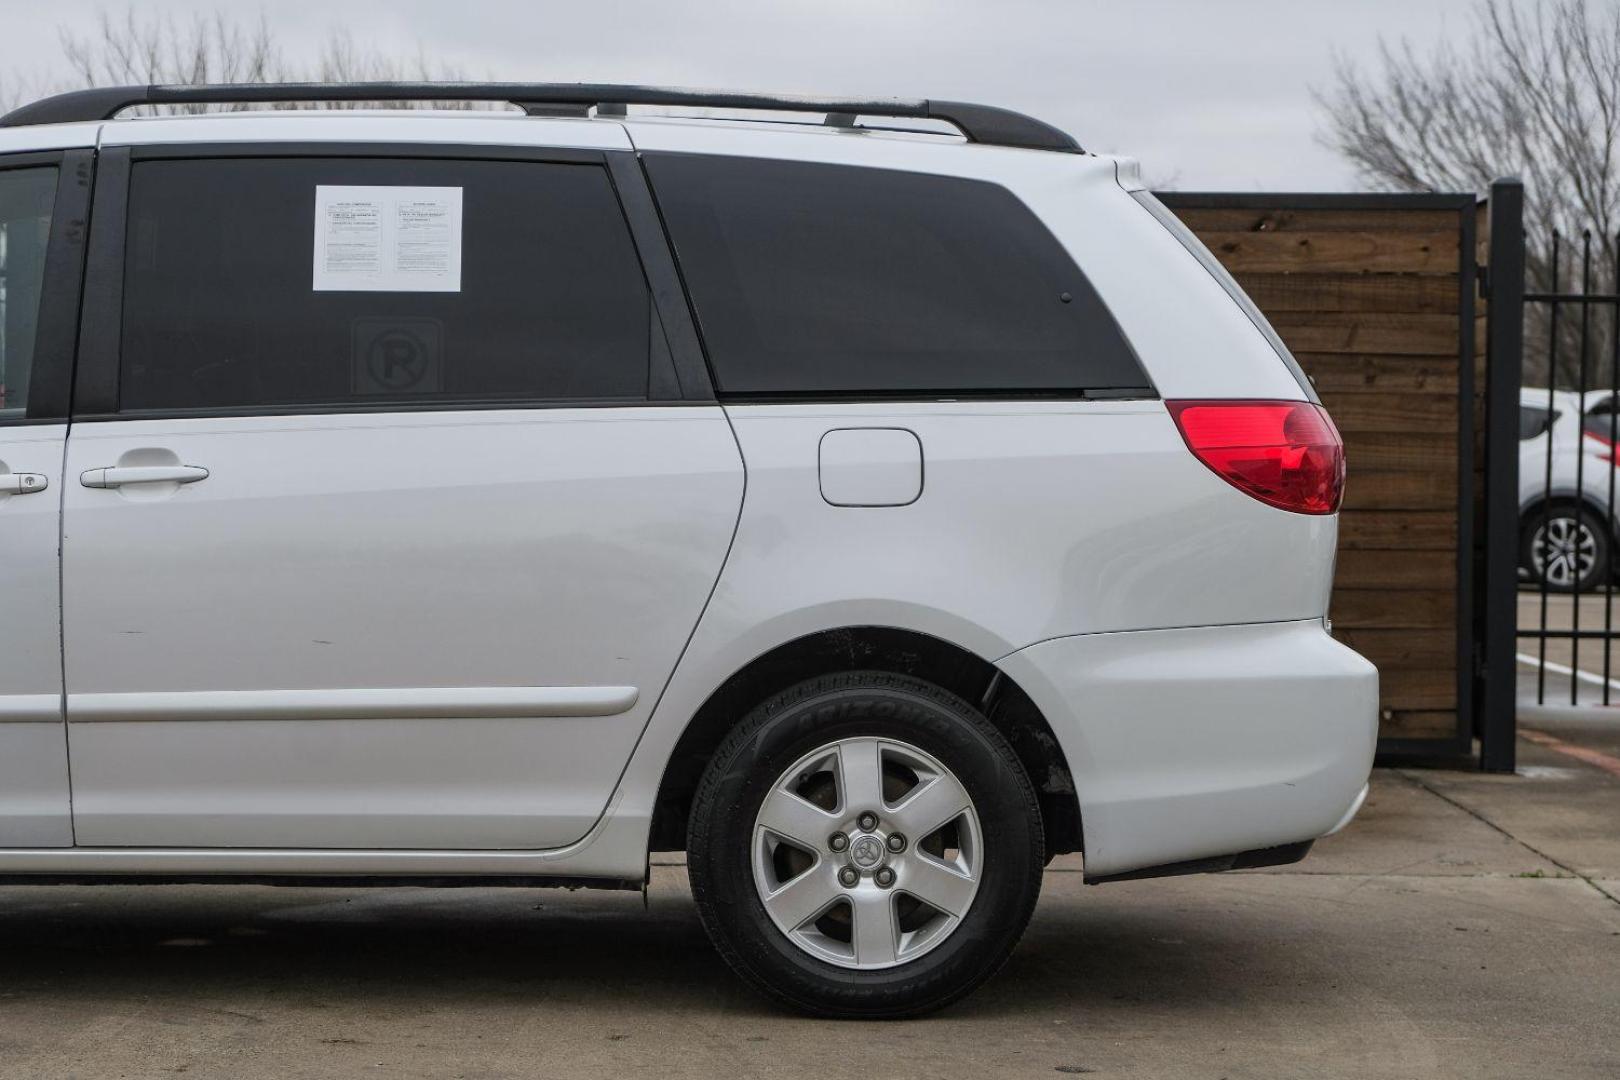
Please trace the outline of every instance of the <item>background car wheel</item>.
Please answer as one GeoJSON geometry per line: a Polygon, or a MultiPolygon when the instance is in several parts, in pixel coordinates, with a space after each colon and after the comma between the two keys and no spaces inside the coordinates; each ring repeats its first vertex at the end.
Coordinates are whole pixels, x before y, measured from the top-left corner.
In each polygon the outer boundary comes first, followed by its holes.
{"type": "Polygon", "coordinates": [[[696,793],[689,827],[687,864],[700,917],[720,953],[745,982],[794,1008],[828,1017],[899,1018],[937,1009],[965,995],[995,972],[1010,954],[1033,911],[1041,881],[1045,840],[1035,791],[1008,743],[980,713],[960,698],[921,680],[885,673],[857,672],[817,678],[771,698],[748,715],[718,749],[696,793]]]}
{"type": "Polygon", "coordinates": [[[1522,540],[1522,561],[1530,573],[1532,582],[1540,584],[1544,578],[1550,591],[1566,592],[1589,591],[1608,581],[1610,574],[1610,537],[1599,516],[1584,507],[1572,504],[1554,504],[1549,510],[1533,509],[1526,515],[1522,540]]]}

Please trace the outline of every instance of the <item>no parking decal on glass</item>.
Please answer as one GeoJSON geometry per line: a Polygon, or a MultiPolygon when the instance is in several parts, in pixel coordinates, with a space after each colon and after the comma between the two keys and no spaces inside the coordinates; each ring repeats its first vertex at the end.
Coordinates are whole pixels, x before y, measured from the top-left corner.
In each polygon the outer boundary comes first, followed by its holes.
{"type": "Polygon", "coordinates": [[[357,186],[316,185],[314,232],[313,290],[328,291],[460,292],[463,188],[457,187],[357,186]]]}

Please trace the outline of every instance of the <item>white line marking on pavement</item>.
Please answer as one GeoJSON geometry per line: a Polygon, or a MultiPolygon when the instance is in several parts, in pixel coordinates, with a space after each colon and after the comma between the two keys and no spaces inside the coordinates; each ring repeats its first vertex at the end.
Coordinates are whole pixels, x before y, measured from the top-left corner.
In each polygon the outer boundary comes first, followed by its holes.
{"type": "Polygon", "coordinates": [[[1549,660],[1543,662],[1536,656],[1524,653],[1516,653],[1516,659],[1519,663],[1532,667],[1543,666],[1549,671],[1555,674],[1567,676],[1573,675],[1576,679],[1593,685],[1602,686],[1606,684],[1611,688],[1620,690],[1620,679],[1605,679],[1600,675],[1574,668],[1549,660]]]}

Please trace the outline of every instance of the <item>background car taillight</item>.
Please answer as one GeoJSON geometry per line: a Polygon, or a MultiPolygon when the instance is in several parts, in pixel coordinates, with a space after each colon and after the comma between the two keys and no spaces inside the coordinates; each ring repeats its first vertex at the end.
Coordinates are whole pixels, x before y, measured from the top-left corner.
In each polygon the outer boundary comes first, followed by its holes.
{"type": "Polygon", "coordinates": [[[1173,400],[1165,403],[1189,448],[1210,469],[1237,488],[1270,505],[1293,512],[1322,515],[1336,512],[1342,497],[1345,473],[1343,442],[1324,408],[1307,402],[1235,400],[1173,400]]]}

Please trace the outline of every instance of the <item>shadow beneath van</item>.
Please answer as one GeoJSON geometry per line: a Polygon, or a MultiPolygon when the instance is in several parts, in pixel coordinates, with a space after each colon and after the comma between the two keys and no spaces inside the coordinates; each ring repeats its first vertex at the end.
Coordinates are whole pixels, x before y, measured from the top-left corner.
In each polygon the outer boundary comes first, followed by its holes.
{"type": "MultiPolygon", "coordinates": [[[[8,998],[56,1000],[137,998],[181,1011],[212,1009],[229,1000],[237,1014],[257,1018],[257,1009],[465,1010],[471,1016],[491,1006],[564,1007],[623,1013],[786,1015],[742,988],[710,946],[685,889],[684,871],[661,868],[645,904],[639,893],[477,888],[308,889],[241,886],[0,887],[0,1018],[8,998]]],[[[1020,949],[1000,976],[949,1012],[955,1017],[1048,1014],[1056,1021],[1106,1005],[1148,1000],[1165,1009],[1220,993],[1266,1004],[1293,994],[1271,980],[1235,988],[1232,971],[1268,948],[1247,929],[1193,918],[1173,905],[1089,906],[1075,888],[1079,875],[1050,875],[1046,895],[1020,949]]]]}

